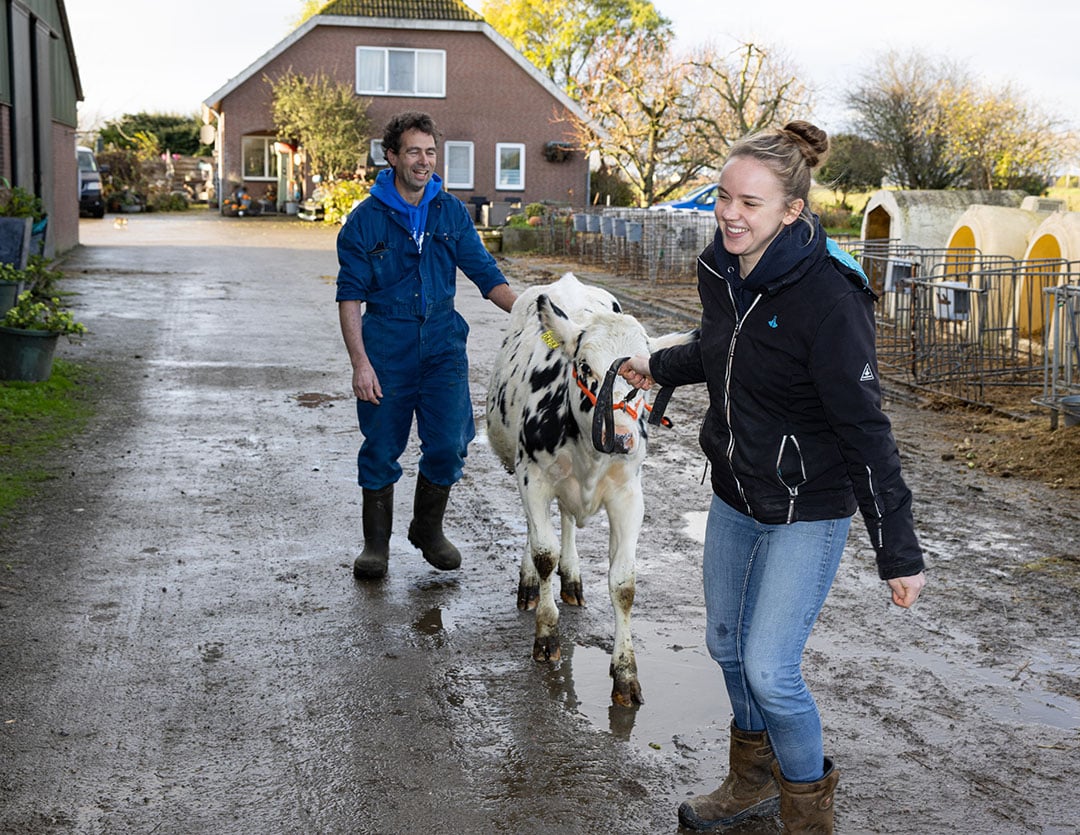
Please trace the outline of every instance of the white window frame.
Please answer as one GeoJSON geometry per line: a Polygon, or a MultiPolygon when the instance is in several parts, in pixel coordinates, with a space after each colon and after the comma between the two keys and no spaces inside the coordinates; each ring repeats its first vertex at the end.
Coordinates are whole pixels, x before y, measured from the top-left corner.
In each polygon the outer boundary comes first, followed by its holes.
{"type": "Polygon", "coordinates": [[[241,140],[241,152],[242,156],[241,165],[242,176],[245,181],[277,182],[278,177],[277,166],[278,168],[277,152],[273,145],[278,141],[274,137],[262,136],[243,136],[241,140]],[[248,175],[248,144],[253,141],[258,141],[262,143],[263,156],[262,167],[263,175],[248,175]]]}
{"type": "Polygon", "coordinates": [[[470,141],[444,141],[444,184],[447,189],[473,190],[475,181],[475,154],[474,143],[470,141]],[[451,158],[454,151],[466,151],[468,158],[468,177],[464,180],[452,180],[451,175],[451,158]]]}
{"type": "Polygon", "coordinates": [[[382,139],[373,139],[370,143],[370,156],[375,166],[384,167],[390,165],[386,157],[383,147],[382,139]]]}
{"type": "MultiPolygon", "coordinates": [[[[526,179],[525,143],[496,143],[496,190],[503,191],[524,191],[526,179]],[[504,150],[518,150],[520,163],[519,174],[519,182],[514,183],[504,182],[504,173],[502,155],[504,150]]],[[[506,169],[510,172],[515,169],[506,169]]]]}
{"type": "Polygon", "coordinates": [[[446,50],[392,48],[357,46],[356,50],[355,69],[355,86],[357,94],[368,96],[387,96],[433,98],[444,98],[446,94],[446,50]],[[413,90],[390,90],[389,70],[391,53],[400,56],[409,52],[413,57],[413,90]],[[439,75],[437,89],[417,90],[417,80],[420,74],[417,70],[418,62],[422,56],[427,58],[436,57],[439,75]],[[369,57],[381,55],[381,79],[371,86],[362,83],[360,68],[362,55],[369,57]]]}

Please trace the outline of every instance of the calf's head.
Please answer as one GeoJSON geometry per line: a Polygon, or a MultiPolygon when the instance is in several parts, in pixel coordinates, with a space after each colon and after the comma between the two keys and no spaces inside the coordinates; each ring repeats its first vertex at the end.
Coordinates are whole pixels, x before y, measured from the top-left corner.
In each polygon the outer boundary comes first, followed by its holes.
{"type": "Polygon", "coordinates": [[[644,453],[647,434],[645,428],[646,394],[630,387],[621,377],[609,378],[610,394],[601,391],[610,368],[618,361],[630,356],[650,352],[649,338],[644,328],[634,317],[612,310],[591,311],[583,322],[573,321],[544,294],[537,298],[537,308],[544,339],[550,348],[564,352],[574,381],[570,390],[570,400],[575,419],[584,435],[597,437],[593,427],[594,421],[603,421],[603,428],[599,431],[606,451],[628,454],[644,453]],[[604,413],[597,412],[598,399],[604,413]]]}

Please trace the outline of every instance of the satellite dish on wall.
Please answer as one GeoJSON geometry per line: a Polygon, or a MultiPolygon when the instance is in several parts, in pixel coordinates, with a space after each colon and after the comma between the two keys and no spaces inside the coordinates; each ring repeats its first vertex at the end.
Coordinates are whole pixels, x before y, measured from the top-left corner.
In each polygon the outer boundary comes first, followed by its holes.
{"type": "Polygon", "coordinates": [[[209,124],[200,125],[199,135],[199,139],[202,144],[213,144],[216,137],[216,130],[214,126],[209,124]]]}

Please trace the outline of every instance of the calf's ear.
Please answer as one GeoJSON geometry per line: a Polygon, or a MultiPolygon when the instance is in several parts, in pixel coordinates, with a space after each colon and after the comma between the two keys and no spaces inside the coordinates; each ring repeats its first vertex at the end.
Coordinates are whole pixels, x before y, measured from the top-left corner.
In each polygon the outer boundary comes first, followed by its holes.
{"type": "Polygon", "coordinates": [[[649,345],[650,353],[665,348],[685,344],[696,341],[700,338],[700,329],[696,328],[689,331],[668,334],[649,339],[649,345]]]}
{"type": "Polygon", "coordinates": [[[578,338],[583,329],[563,312],[545,293],[537,297],[537,311],[542,331],[551,336],[545,340],[550,345],[556,341],[568,355],[573,355],[578,338]]]}

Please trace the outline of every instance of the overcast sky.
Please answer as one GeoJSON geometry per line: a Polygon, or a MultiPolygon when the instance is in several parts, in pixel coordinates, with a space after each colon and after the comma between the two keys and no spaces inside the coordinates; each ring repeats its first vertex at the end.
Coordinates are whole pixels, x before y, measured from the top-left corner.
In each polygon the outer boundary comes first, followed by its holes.
{"type": "MultiPolygon", "coordinates": [[[[842,15],[810,13],[815,5],[804,0],[776,0],[759,4],[722,3],[717,0],[654,0],[655,7],[674,22],[680,45],[693,46],[705,41],[732,48],[747,40],[767,45],[785,54],[816,93],[817,106],[812,117],[832,133],[848,127],[841,96],[874,60],[889,49],[918,49],[927,54],[959,62],[994,86],[1010,83],[1027,98],[1080,129],[1080,61],[1073,40],[1080,35],[1080,2],[1076,0],[1043,0],[1021,4],[1013,0],[900,0],[894,3],[832,4],[848,12],[842,15]]],[[[155,0],[65,0],[86,101],[79,106],[81,128],[127,113],[143,111],[197,113],[201,102],[287,35],[302,6],[301,0],[188,0],[178,4],[155,0]]],[[[478,10],[482,0],[468,0],[478,10]]]]}

